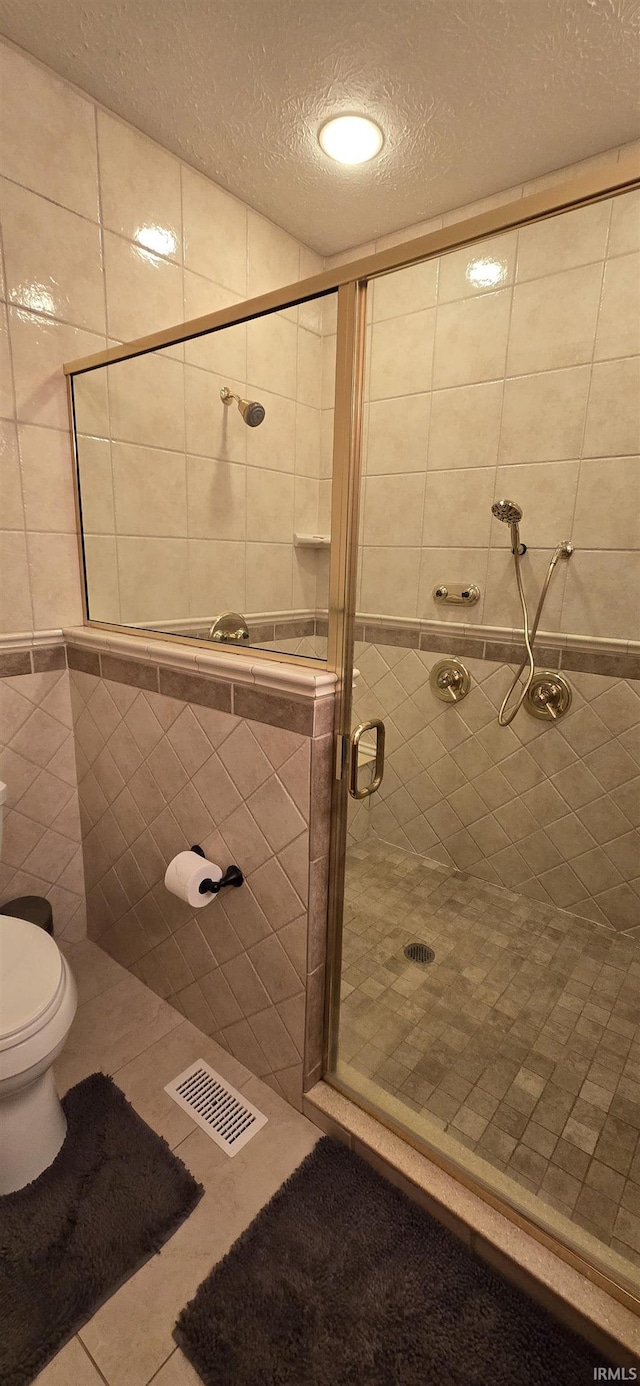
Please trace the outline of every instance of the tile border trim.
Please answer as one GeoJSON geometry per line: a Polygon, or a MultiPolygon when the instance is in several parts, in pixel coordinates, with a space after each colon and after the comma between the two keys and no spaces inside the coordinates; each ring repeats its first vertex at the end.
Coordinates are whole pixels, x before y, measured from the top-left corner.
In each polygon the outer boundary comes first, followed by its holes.
{"type": "Polygon", "coordinates": [[[297,733],[308,738],[321,735],[334,701],[325,696],[317,700],[297,693],[285,694],[278,690],[214,677],[197,669],[176,668],[150,660],[137,660],[69,642],[67,649],[68,667],[73,670],[163,695],[297,733]]]}
{"type": "MultiPolygon", "coordinates": [[[[162,668],[190,671],[235,684],[250,684],[271,692],[277,691],[315,701],[334,694],[337,680],[335,673],[267,660],[252,661],[249,649],[240,656],[182,644],[100,631],[91,627],[74,627],[62,630],[0,635],[0,678],[66,667],[64,651],[67,645],[121,657],[137,664],[152,662],[162,668]]],[[[495,662],[518,663],[525,653],[519,631],[495,627],[362,615],[356,618],[354,640],[495,662]]],[[[544,632],[534,648],[539,666],[571,672],[590,673],[624,679],[640,679],[640,642],[609,640],[544,632]]]]}
{"type": "Polygon", "coordinates": [[[160,641],[144,646],[134,637],[102,638],[93,631],[86,637],[83,629],[42,633],[42,639],[27,633],[0,639],[0,679],[68,669],[174,697],[310,737],[327,735],[333,724],[333,697],[336,680],[333,674],[302,670],[297,667],[222,655],[205,658],[195,649],[187,652],[160,641]]]}
{"type": "Polygon", "coordinates": [[[22,648],[6,648],[0,640],[0,679],[47,672],[52,672],[67,669],[66,645],[62,642],[38,643],[22,648]]]}
{"type": "Polygon", "coordinates": [[[33,643],[25,636],[20,644],[15,637],[6,642],[0,636],[0,679],[58,670],[69,669],[181,699],[312,738],[326,735],[333,727],[333,697],[336,680],[334,675],[300,670],[295,666],[270,665],[266,660],[253,666],[249,660],[220,656],[205,662],[196,650],[190,660],[182,658],[183,652],[159,642],[154,647],[152,659],[150,645],[145,648],[146,659],[137,640],[115,653],[112,641],[81,638],[81,634],[68,630],[57,643],[33,643]]]}
{"type": "Polygon", "coordinates": [[[171,669],[215,679],[222,683],[252,686],[270,693],[282,693],[311,702],[332,696],[335,690],[336,675],[325,670],[265,659],[252,660],[251,651],[230,653],[164,640],[145,639],[82,626],[65,629],[62,633],[68,646],[128,660],[139,665],[151,663],[166,670],[171,669]]]}
{"type": "MultiPolygon", "coordinates": [[[[526,653],[520,633],[516,630],[484,626],[473,627],[464,624],[426,621],[409,621],[399,618],[367,615],[356,617],[355,640],[371,644],[386,644],[404,648],[497,662],[519,663],[526,653]]],[[[537,666],[568,671],[600,674],[615,678],[640,679],[640,643],[563,635],[553,632],[543,632],[534,649],[537,666]]]]}

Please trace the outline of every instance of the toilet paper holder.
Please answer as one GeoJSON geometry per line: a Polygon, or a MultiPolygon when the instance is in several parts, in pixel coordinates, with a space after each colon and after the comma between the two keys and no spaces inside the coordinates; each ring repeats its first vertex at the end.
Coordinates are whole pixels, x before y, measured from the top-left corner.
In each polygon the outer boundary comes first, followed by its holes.
{"type": "MultiPolygon", "coordinates": [[[[230,864],[218,882],[208,878],[201,882],[198,889],[200,894],[217,893],[224,887],[229,886],[240,887],[244,881],[244,876],[238,865],[230,864]]],[[[205,853],[201,846],[197,844],[192,846],[189,850],[205,859],[205,853]]]]}

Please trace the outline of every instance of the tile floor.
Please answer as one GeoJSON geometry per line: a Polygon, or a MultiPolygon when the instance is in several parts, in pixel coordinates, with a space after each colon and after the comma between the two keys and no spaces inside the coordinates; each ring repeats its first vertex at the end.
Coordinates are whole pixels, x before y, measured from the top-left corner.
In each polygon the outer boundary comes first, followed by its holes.
{"type": "Polygon", "coordinates": [[[349,850],[343,947],[343,987],[339,1059],[424,1116],[638,1266],[640,1262],[640,949],[635,941],[550,906],[540,904],[373,839],[349,850]],[[431,944],[437,956],[429,966],[407,962],[402,948],[412,940],[431,944]]]}
{"type": "Polygon", "coordinates": [[[317,1127],[287,1104],[268,1087],[90,941],[63,946],[79,986],[79,1007],[66,1047],[55,1068],[60,1093],[98,1068],[111,1074],[142,1117],[164,1137],[206,1189],[200,1204],[164,1248],[114,1294],[37,1377],[37,1386],[148,1386],[200,1386],[199,1379],[171,1338],[176,1316],[207,1274],[321,1136],[317,1127]],[[268,1115],[268,1124],[233,1158],[229,1158],[163,1091],[165,1083],[201,1056],[268,1115]]]}

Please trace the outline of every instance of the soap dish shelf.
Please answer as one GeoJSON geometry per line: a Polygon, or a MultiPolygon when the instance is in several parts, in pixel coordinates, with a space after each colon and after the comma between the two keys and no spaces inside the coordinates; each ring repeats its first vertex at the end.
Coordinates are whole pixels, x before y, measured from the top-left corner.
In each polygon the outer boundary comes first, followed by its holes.
{"type": "Polygon", "coordinates": [[[294,547],[299,548],[326,549],[330,547],[330,535],[321,534],[294,533],[294,547]]]}

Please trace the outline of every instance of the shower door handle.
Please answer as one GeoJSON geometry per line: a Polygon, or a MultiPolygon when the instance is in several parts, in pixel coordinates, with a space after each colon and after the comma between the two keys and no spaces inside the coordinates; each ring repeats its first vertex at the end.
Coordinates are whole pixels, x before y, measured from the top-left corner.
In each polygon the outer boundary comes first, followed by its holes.
{"type": "Polygon", "coordinates": [[[378,790],[382,782],[384,770],[385,740],[385,727],[383,721],[376,719],[359,724],[350,737],[351,757],[349,791],[352,797],[357,800],[362,800],[370,796],[378,790]],[[362,736],[369,731],[376,733],[376,748],[373,778],[369,784],[360,788],[358,783],[359,759],[359,747],[362,736]]]}

